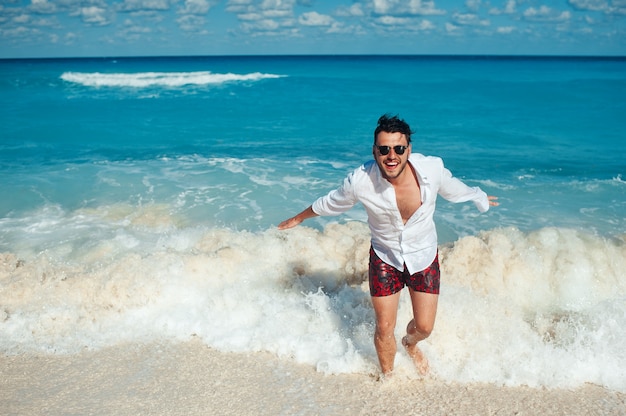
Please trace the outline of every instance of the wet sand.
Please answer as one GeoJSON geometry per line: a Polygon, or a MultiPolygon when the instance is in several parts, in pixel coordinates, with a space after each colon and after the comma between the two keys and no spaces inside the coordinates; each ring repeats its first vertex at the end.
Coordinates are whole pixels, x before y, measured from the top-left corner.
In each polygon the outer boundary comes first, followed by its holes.
{"type": "Polygon", "coordinates": [[[381,382],[373,375],[360,374],[338,375],[325,375],[310,367],[265,353],[245,354],[222,353],[208,348],[198,341],[168,345],[125,345],[68,356],[50,355],[0,356],[0,415],[312,415],[626,415],[626,394],[591,385],[569,390],[520,387],[511,388],[485,384],[466,384],[446,383],[430,378],[418,380],[400,376],[381,382]]]}

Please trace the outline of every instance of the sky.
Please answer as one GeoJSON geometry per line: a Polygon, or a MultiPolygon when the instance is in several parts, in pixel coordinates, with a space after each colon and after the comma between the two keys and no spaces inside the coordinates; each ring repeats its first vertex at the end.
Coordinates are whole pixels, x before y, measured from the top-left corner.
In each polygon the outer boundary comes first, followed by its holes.
{"type": "Polygon", "coordinates": [[[591,55],[626,56],[626,0],[341,0],[0,0],[0,58],[207,55],[359,54],[522,55],[591,55]]]}

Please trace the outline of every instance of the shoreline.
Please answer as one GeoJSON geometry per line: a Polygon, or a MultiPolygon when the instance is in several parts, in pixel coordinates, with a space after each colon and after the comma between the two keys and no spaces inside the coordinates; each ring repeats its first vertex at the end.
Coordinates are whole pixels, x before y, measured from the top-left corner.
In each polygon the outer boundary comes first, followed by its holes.
{"type": "Polygon", "coordinates": [[[96,351],[87,351],[74,355],[36,355],[0,356],[0,401],[3,415],[65,414],[134,415],[235,415],[248,414],[271,415],[371,415],[375,414],[484,415],[490,414],[603,415],[626,415],[626,394],[589,384],[573,389],[540,389],[525,387],[504,387],[487,384],[445,383],[434,379],[408,380],[400,376],[381,382],[371,375],[359,374],[326,375],[315,371],[312,367],[291,362],[268,353],[239,354],[217,352],[196,340],[178,344],[119,345],[96,351]]]}

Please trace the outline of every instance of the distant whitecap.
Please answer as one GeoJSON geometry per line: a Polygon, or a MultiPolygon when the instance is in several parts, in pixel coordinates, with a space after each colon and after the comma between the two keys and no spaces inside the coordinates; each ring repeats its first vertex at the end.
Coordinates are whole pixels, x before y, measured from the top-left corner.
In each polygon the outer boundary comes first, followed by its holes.
{"type": "Polygon", "coordinates": [[[221,84],[229,82],[256,81],[267,79],[272,79],[284,77],[284,75],[270,74],[257,72],[245,74],[223,73],[213,73],[209,71],[199,71],[195,72],[153,72],[131,73],[105,73],[95,72],[91,73],[75,72],[66,72],[61,75],[62,80],[91,87],[121,87],[142,88],[158,86],[169,87],[179,87],[187,85],[204,85],[221,84]]]}

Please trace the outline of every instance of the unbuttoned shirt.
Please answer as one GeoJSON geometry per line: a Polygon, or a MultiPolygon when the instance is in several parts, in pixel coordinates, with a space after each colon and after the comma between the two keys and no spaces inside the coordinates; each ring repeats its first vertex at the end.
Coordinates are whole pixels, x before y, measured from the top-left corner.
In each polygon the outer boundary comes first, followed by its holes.
{"type": "Polygon", "coordinates": [[[356,169],[346,177],[342,186],[313,202],[312,209],[316,214],[324,216],[338,215],[352,208],[357,202],[361,202],[367,212],[373,250],[383,260],[402,272],[406,266],[410,274],[426,269],[433,261],[437,253],[437,233],[433,217],[438,194],[450,202],[460,202],[473,201],[480,212],[486,212],[489,208],[488,196],[478,187],[469,187],[450,173],[440,158],[412,153],[408,159],[415,172],[420,186],[422,204],[413,214],[405,224],[398,209],[395,191],[391,183],[383,177],[378,166],[373,159],[356,169]]]}

